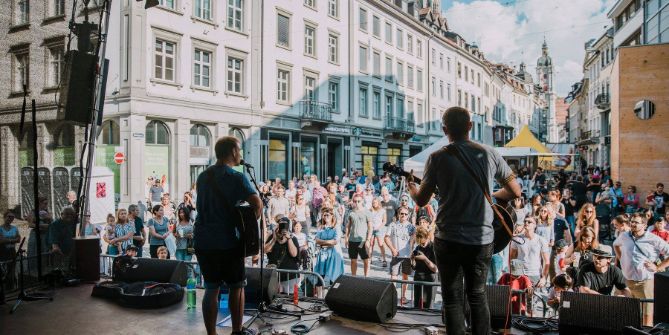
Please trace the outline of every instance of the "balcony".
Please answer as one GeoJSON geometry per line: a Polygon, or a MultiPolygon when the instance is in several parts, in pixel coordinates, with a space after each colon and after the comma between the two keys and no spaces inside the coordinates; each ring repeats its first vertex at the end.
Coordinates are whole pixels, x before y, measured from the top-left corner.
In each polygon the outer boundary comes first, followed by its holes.
{"type": "Polygon", "coordinates": [[[603,93],[598,95],[597,94],[595,101],[597,108],[604,110],[608,110],[610,107],[610,99],[609,94],[603,93]]]}
{"type": "Polygon", "coordinates": [[[298,103],[298,107],[300,111],[301,125],[302,129],[303,128],[311,126],[323,127],[332,122],[332,106],[328,103],[324,103],[312,100],[303,100],[298,103]]]}
{"type": "Polygon", "coordinates": [[[384,131],[387,136],[392,137],[396,137],[406,139],[413,137],[415,133],[415,124],[413,120],[409,120],[402,118],[392,117],[388,117],[385,122],[384,131]]]}
{"type": "Polygon", "coordinates": [[[443,135],[442,125],[441,121],[428,121],[427,123],[428,129],[428,133],[432,135],[443,135]]]}

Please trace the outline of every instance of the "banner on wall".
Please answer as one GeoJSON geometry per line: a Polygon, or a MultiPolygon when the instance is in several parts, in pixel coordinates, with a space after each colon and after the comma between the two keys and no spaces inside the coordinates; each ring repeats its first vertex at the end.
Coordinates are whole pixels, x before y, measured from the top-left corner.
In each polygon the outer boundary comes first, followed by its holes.
{"type": "Polygon", "coordinates": [[[163,188],[163,192],[170,192],[170,186],[171,182],[169,179],[169,145],[146,145],[145,150],[144,165],[146,188],[146,196],[148,196],[148,188],[153,184],[155,179],[160,180],[163,188]]]}
{"type": "Polygon", "coordinates": [[[95,166],[91,172],[91,178],[89,192],[91,223],[98,224],[105,224],[107,215],[110,214],[115,214],[115,203],[114,174],[109,168],[105,167],[95,166]]]}

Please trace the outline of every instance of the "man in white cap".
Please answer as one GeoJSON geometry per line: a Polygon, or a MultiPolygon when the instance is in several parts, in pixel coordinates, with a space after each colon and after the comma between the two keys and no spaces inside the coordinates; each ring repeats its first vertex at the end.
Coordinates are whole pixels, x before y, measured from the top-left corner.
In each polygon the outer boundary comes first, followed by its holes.
{"type": "Polygon", "coordinates": [[[632,297],[632,293],[626,284],[622,271],[616,266],[611,264],[612,257],[614,257],[610,250],[610,247],[601,245],[592,251],[593,257],[593,262],[583,265],[578,273],[577,286],[580,293],[595,294],[610,295],[613,290],[614,286],[626,297],[632,297]]]}

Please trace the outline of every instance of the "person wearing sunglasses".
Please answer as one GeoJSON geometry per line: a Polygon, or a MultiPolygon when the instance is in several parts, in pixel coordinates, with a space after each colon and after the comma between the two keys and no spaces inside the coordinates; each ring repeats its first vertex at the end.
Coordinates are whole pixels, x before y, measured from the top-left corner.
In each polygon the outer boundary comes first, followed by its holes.
{"type": "MultiPolygon", "coordinates": [[[[412,273],[411,261],[410,259],[415,243],[415,238],[416,228],[412,223],[407,220],[410,212],[407,208],[400,208],[398,215],[398,221],[391,223],[385,233],[384,241],[390,250],[392,255],[390,266],[390,271],[391,279],[396,279],[401,272],[403,280],[408,280],[408,276],[412,273]]],[[[406,284],[402,284],[401,297],[401,305],[406,304],[406,284]]]]}
{"type": "Polygon", "coordinates": [[[592,228],[595,233],[595,238],[598,239],[599,237],[599,222],[596,217],[596,211],[594,205],[591,203],[587,203],[582,206],[577,216],[575,234],[577,236],[579,236],[581,231],[586,227],[592,228]]]}
{"type": "Polygon", "coordinates": [[[347,222],[345,236],[345,245],[348,249],[349,257],[351,261],[351,274],[356,277],[357,271],[357,262],[358,256],[363,260],[364,268],[364,276],[367,277],[370,266],[370,257],[369,252],[373,229],[373,221],[371,213],[365,208],[363,196],[356,194],[353,198],[354,209],[350,211],[347,222]]]}
{"type": "MultiPolygon", "coordinates": [[[[669,244],[656,235],[646,231],[647,225],[647,221],[643,215],[639,214],[633,214],[630,219],[630,224],[631,230],[626,233],[620,234],[613,244],[614,249],[620,261],[623,275],[627,279],[626,284],[631,290],[634,297],[641,299],[653,299],[654,293],[654,274],[657,272],[663,272],[669,265],[669,258],[665,258],[669,253],[669,244]],[[660,256],[665,255],[664,261],[660,256]]],[[[652,304],[643,304],[643,311],[644,325],[648,326],[652,326],[652,304]]]]}
{"type": "Polygon", "coordinates": [[[614,287],[619,291],[620,295],[628,297],[632,297],[632,292],[627,286],[621,269],[610,263],[614,256],[606,246],[601,245],[593,250],[593,262],[586,264],[579,270],[576,285],[580,293],[592,294],[611,295],[614,287]]]}

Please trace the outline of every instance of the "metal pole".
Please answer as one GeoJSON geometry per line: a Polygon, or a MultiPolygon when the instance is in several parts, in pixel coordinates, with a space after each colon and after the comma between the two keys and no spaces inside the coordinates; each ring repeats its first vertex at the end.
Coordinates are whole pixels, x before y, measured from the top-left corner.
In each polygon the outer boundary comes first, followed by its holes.
{"type": "Polygon", "coordinates": [[[88,137],[88,154],[86,163],[87,167],[85,173],[85,177],[82,178],[83,187],[81,199],[81,206],[79,215],[80,229],[79,235],[83,234],[85,214],[89,211],[90,205],[89,200],[90,180],[92,171],[97,135],[97,119],[98,113],[97,108],[98,102],[102,97],[101,87],[104,86],[102,82],[105,78],[102,74],[104,73],[107,40],[106,42],[109,26],[109,21],[111,4],[111,0],[105,0],[103,7],[104,25],[104,33],[100,34],[99,44],[101,48],[98,59],[98,64],[100,64],[100,69],[97,75],[95,94],[91,108],[92,117],[88,137]]]}
{"type": "Polygon", "coordinates": [[[36,246],[38,280],[42,280],[42,244],[40,226],[41,221],[40,216],[38,182],[39,182],[38,171],[38,157],[37,134],[36,105],[35,99],[32,99],[31,114],[32,118],[33,156],[33,185],[34,207],[34,214],[36,246]]]}

